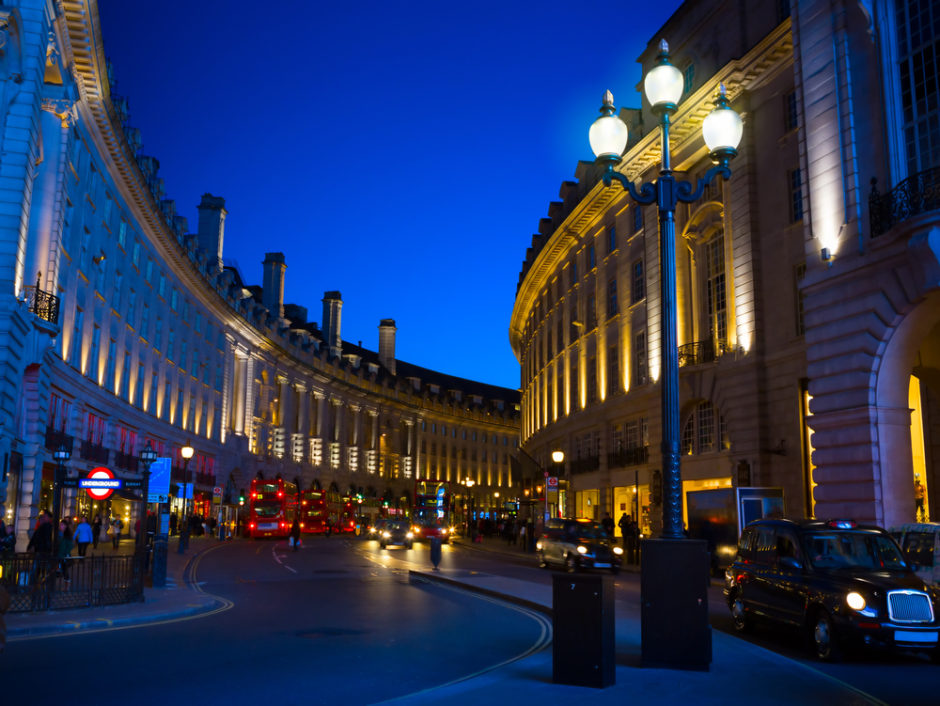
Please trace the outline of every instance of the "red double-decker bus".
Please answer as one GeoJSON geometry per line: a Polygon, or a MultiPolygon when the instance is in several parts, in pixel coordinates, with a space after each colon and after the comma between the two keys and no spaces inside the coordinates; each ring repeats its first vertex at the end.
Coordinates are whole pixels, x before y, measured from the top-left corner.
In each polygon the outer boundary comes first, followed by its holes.
{"type": "Polygon", "coordinates": [[[329,523],[329,510],[326,491],[310,489],[300,491],[298,498],[298,515],[301,531],[308,534],[326,533],[329,523]]]}
{"type": "Polygon", "coordinates": [[[333,494],[328,502],[328,506],[329,516],[332,523],[332,531],[338,533],[355,533],[357,522],[357,511],[358,503],[354,502],[352,498],[333,494]]]}
{"type": "Polygon", "coordinates": [[[450,493],[448,483],[444,481],[431,479],[416,479],[415,484],[414,502],[412,518],[415,528],[416,539],[429,539],[433,537],[439,537],[446,543],[454,531],[451,522],[450,493]]]}
{"type": "Polygon", "coordinates": [[[297,503],[297,488],[295,484],[278,479],[270,480],[252,479],[249,497],[248,536],[252,538],[273,537],[287,537],[296,513],[297,503]]]}

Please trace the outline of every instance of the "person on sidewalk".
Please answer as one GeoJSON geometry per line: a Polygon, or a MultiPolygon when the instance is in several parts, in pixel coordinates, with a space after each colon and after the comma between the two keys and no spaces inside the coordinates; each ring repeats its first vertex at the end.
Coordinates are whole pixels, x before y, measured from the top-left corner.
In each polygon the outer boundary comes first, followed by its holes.
{"type": "Polygon", "coordinates": [[[60,522],[59,533],[59,538],[57,555],[58,563],[58,570],[66,584],[70,584],[69,569],[70,558],[73,546],[73,533],[68,519],[64,519],[60,522]]]}
{"type": "Polygon", "coordinates": [[[290,542],[295,552],[299,550],[301,533],[300,525],[296,517],[290,527],[290,542]]]}
{"type": "Polygon", "coordinates": [[[93,550],[97,549],[99,543],[102,526],[102,521],[100,513],[96,513],[94,520],[92,524],[93,550]]]}
{"type": "Polygon", "coordinates": [[[30,539],[27,547],[27,551],[33,551],[37,554],[52,554],[53,537],[52,516],[47,509],[40,514],[38,524],[30,539]]]}
{"type": "Polygon", "coordinates": [[[614,521],[611,516],[609,512],[605,512],[604,516],[601,521],[602,526],[609,539],[612,540],[614,539],[614,521]]]}
{"type": "Polygon", "coordinates": [[[93,533],[92,528],[89,524],[86,516],[82,516],[79,523],[76,527],[74,533],[74,540],[78,550],[78,555],[82,557],[86,556],[87,548],[89,544],[93,542],[93,533]]]}
{"type": "Polygon", "coordinates": [[[119,515],[117,514],[111,522],[110,531],[111,533],[113,549],[118,550],[121,537],[121,534],[124,524],[119,515]]]}

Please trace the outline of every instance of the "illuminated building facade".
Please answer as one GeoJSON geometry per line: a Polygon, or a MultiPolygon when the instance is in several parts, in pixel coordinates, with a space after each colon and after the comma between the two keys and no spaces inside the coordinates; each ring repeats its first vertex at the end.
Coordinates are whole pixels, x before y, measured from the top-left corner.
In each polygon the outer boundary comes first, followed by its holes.
{"type": "MultiPolygon", "coordinates": [[[[783,487],[788,514],[810,516],[850,516],[890,527],[915,518],[914,480],[926,489],[922,518],[940,498],[940,276],[940,203],[936,198],[940,150],[936,24],[940,10],[909,0],[881,3],[804,1],[748,4],[746,21],[738,21],[741,4],[716,0],[690,0],[679,8],[638,57],[645,73],[655,65],[660,38],[669,40],[671,60],[685,76],[685,92],[671,126],[674,172],[694,183],[710,166],[700,126],[723,82],[746,127],[729,182],[715,182],[700,200],[677,211],[677,285],[683,491],[749,485],[783,487]],[[874,176],[886,187],[872,195],[869,184],[874,176]]],[[[638,516],[645,532],[656,532],[660,518],[660,309],[657,210],[636,205],[620,187],[604,188],[596,165],[581,162],[574,182],[564,182],[523,261],[510,328],[510,341],[522,366],[522,448],[547,467],[552,450],[564,450],[570,514],[601,518],[605,512],[638,516]]],[[[659,161],[657,120],[646,107],[620,110],[631,136],[619,170],[638,184],[656,179],[659,161]]]]}
{"type": "MultiPolygon", "coordinates": [[[[378,353],[341,340],[342,297],[337,290],[324,294],[322,327],[308,321],[306,308],[282,301],[287,264],[283,253],[265,253],[262,287],[245,286],[238,269],[224,265],[222,255],[226,212],[224,198],[203,194],[195,234],[167,196],[156,158],[141,153],[141,134],[130,124],[127,100],[112,94],[95,1],[19,0],[0,8],[0,105],[2,116],[0,176],[0,400],[0,504],[22,547],[39,510],[52,506],[53,452],[64,443],[72,455],[67,466],[73,477],[103,465],[124,478],[139,478],[138,453],[147,442],[172,462],[174,484],[185,480],[180,448],[189,440],[196,451],[186,470],[195,485],[196,514],[212,514],[212,489],[220,486],[229,505],[258,473],[386,501],[392,506],[407,506],[417,477],[434,477],[455,483],[472,478],[478,503],[491,507],[500,488],[510,495],[513,481],[509,458],[518,445],[518,391],[453,377],[395,360],[395,321],[380,321],[378,353]]],[[[121,496],[95,506],[78,490],[65,489],[64,512],[114,513],[135,520],[140,504],[121,496]]]]}

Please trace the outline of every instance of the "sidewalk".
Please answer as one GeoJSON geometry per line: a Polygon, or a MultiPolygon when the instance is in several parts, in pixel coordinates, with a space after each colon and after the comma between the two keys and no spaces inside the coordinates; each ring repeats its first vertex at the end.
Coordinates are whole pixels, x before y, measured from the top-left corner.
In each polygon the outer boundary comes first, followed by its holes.
{"type": "MultiPolygon", "coordinates": [[[[144,601],[107,606],[37,613],[7,613],[5,617],[8,642],[37,637],[149,623],[206,613],[224,606],[222,601],[186,584],[184,577],[188,566],[199,554],[218,544],[218,539],[202,537],[191,537],[188,552],[183,555],[177,554],[177,542],[175,536],[169,543],[167,558],[167,584],[165,588],[144,587],[144,601]]],[[[122,541],[116,553],[108,542],[99,545],[98,553],[131,554],[134,549],[134,542],[129,539],[122,541]]]]}

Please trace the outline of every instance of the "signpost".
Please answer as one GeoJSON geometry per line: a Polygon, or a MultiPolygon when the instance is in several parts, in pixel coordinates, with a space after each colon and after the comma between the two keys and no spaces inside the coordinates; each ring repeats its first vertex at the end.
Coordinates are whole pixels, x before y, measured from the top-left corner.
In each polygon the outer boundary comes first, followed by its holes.
{"type": "Polygon", "coordinates": [[[150,465],[150,477],[148,497],[148,503],[165,503],[169,502],[169,491],[171,471],[171,459],[168,457],[159,458],[150,465]]]}

